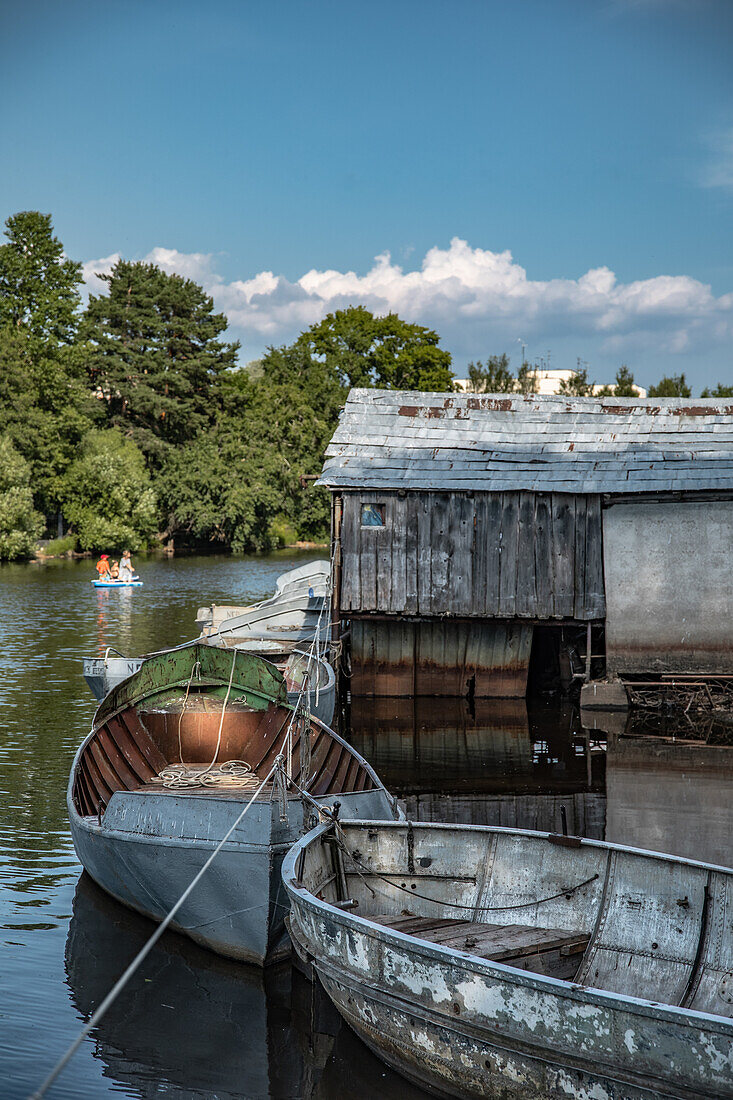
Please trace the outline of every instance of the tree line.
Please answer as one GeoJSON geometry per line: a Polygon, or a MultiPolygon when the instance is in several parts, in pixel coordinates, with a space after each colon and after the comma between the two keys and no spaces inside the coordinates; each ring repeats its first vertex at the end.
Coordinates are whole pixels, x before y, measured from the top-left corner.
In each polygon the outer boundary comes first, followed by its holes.
{"type": "MultiPolygon", "coordinates": [[[[47,214],[27,210],[8,218],[0,263],[0,560],[31,555],[41,535],[58,536],[82,551],[141,549],[169,539],[194,546],[211,545],[236,551],[263,551],[298,539],[319,541],[328,536],[329,495],[312,486],[350,386],[440,391],[454,389],[451,356],[435,331],[392,315],[377,317],[360,305],[337,311],[305,331],[291,345],[268,348],[261,360],[239,367],[237,342],[226,340],[227,320],[199,284],[146,263],[120,260],[102,278],[107,290],[81,303],[82,265],[68,258],[47,214]]],[[[471,364],[468,375],[479,392],[530,392],[535,368],[524,362],[514,375],[506,355],[471,364]]],[[[662,380],[649,394],[690,394],[683,377],[662,380]]],[[[621,397],[633,384],[633,377],[622,367],[614,391],[621,397]]],[[[572,392],[589,392],[587,377],[577,372],[572,392]]],[[[733,387],[719,386],[714,395],[731,396],[733,387]]]]}

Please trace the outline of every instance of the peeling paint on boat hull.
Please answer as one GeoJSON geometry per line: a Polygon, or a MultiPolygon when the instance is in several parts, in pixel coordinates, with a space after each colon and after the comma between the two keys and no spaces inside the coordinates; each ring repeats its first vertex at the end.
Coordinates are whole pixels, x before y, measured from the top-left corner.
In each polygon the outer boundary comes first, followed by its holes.
{"type": "MultiPolygon", "coordinates": [[[[299,953],[312,963],[325,989],[344,1019],[386,1063],[438,1096],[500,1100],[571,1097],[575,1100],[719,1100],[733,1097],[733,1021],[728,1018],[547,977],[430,942],[359,917],[359,910],[342,911],[318,896],[317,847],[326,829],[320,828],[297,844],[283,862],[283,878],[291,899],[290,929],[299,953]]],[[[649,894],[653,897],[655,867],[660,880],[678,871],[693,880],[708,873],[720,881],[731,876],[719,870],[592,841],[569,853],[548,842],[546,836],[512,830],[480,829],[435,826],[432,851],[445,853],[430,866],[431,873],[463,858],[461,852],[482,833],[493,843],[520,844],[534,845],[547,864],[581,856],[608,866],[602,904],[604,908],[613,889],[611,873],[623,862],[642,864],[647,873],[649,894]]],[[[405,831],[412,830],[415,860],[429,851],[420,845],[419,825],[390,827],[358,823],[346,825],[344,844],[358,846],[362,864],[394,866],[405,831]]],[[[685,895],[675,935],[683,930],[698,900],[685,895]]],[[[403,895],[395,912],[419,911],[419,892],[410,900],[403,895]]],[[[368,906],[355,874],[348,879],[350,891],[368,906]]],[[[713,919],[718,964],[725,947],[713,919]]],[[[410,887],[418,872],[391,873],[410,887]]],[[[589,888],[576,906],[590,906],[589,888]]],[[[372,878],[371,884],[386,897],[384,884],[372,878]]],[[[591,945],[588,956],[598,960],[598,948],[591,945]]]]}

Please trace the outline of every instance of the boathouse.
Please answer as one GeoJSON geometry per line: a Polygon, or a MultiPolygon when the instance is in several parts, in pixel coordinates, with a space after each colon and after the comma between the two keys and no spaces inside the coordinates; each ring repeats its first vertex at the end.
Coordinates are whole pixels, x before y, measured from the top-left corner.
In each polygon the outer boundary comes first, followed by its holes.
{"type": "Polygon", "coordinates": [[[334,605],[337,630],[350,640],[353,694],[522,696],[529,676],[580,677],[675,673],[733,673],[733,569],[733,403],[717,399],[584,398],[426,393],[353,389],[327,452],[320,483],[331,490],[333,502],[334,605]]]}

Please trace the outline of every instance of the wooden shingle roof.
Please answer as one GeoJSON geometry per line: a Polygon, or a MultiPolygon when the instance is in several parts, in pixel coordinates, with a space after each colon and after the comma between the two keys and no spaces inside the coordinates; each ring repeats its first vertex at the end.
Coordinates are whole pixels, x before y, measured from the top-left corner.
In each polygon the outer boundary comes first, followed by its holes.
{"type": "Polygon", "coordinates": [[[352,389],[329,447],[319,484],[337,488],[566,492],[619,494],[668,491],[733,490],[733,401],[722,399],[569,398],[561,396],[479,395],[352,389]]]}

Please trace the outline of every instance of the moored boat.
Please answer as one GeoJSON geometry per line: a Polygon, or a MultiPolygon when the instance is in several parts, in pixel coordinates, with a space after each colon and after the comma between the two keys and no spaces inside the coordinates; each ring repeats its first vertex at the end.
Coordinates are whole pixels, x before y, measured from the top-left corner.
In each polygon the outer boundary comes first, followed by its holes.
{"type": "Polygon", "coordinates": [[[503,1099],[573,1097],[577,1100],[695,1100],[733,1096],[733,870],[596,841],[500,828],[413,823],[351,821],[320,826],[296,843],[281,868],[291,903],[290,932],[298,953],[312,964],[337,1009],[354,1030],[385,1062],[435,1095],[464,1098],[499,1096],[503,1099]]]}
{"type": "Polygon", "coordinates": [[[287,901],[278,873],[284,852],[318,817],[317,806],[339,802],[342,816],[396,817],[396,805],[369,765],[338,736],[306,712],[288,706],[285,679],[271,663],[247,653],[194,643],[153,656],[103,700],[73,763],[67,797],[72,836],[81,863],[100,886],[123,903],[158,921],[165,917],[282,756],[295,787],[279,787],[277,774],[271,777],[178,914],[173,927],[221,954],[260,965],[276,952],[282,940],[287,901]]]}
{"type": "MultiPolygon", "coordinates": [[[[325,724],[330,726],[335,708],[336,683],[334,670],[324,658],[299,650],[284,653],[276,649],[272,652],[253,651],[259,656],[266,657],[281,671],[285,679],[288,703],[294,707],[302,699],[304,686],[307,691],[307,702],[310,713],[325,724]],[[307,675],[308,683],[304,685],[304,680],[307,675]]],[[[108,647],[103,656],[83,659],[83,676],[94,697],[100,701],[124,680],[137,672],[151,655],[129,658],[108,647]]],[[[241,648],[228,637],[222,644],[224,648],[241,648]]],[[[216,639],[209,639],[206,644],[217,644],[216,639]]]]}
{"type": "Polygon", "coordinates": [[[196,621],[200,629],[202,639],[215,635],[227,635],[238,637],[242,646],[250,639],[255,649],[263,649],[269,644],[279,647],[310,642],[320,631],[321,639],[327,636],[330,583],[330,563],[326,560],[309,563],[281,575],[278,579],[275,592],[272,597],[251,606],[213,605],[199,609],[196,621]]]}

